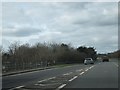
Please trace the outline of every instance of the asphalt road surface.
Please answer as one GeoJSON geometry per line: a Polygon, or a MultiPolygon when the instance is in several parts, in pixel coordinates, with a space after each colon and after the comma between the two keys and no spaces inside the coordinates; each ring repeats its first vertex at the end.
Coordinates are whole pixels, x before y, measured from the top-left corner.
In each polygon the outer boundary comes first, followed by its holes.
{"type": "Polygon", "coordinates": [[[110,62],[101,62],[101,61],[94,63],[96,64],[87,65],[81,64],[73,65],[65,67],[54,68],[45,70],[31,72],[19,74],[8,76],[4,76],[2,80],[3,90],[44,90],[48,89],[55,90],[63,90],[67,88],[103,88],[118,88],[118,64],[117,60],[113,59],[115,60],[110,60],[110,62]]]}

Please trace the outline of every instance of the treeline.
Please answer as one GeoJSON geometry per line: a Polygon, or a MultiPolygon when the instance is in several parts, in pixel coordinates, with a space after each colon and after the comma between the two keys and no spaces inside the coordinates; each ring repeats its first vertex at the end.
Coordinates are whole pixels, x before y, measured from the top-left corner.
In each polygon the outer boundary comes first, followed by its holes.
{"type": "Polygon", "coordinates": [[[10,45],[8,51],[6,52],[3,51],[2,54],[2,59],[3,73],[5,72],[9,72],[19,70],[24,70],[37,68],[49,66],[59,64],[66,64],[79,63],[83,63],[84,58],[90,57],[96,60],[96,52],[94,47],[89,47],[81,46],[77,48],[74,48],[69,45],[63,43],[61,44],[51,43],[53,44],[49,44],[43,43],[45,44],[39,43],[38,43],[34,45],[30,46],[30,45],[26,43],[26,44],[21,45],[17,43],[14,43],[10,45]]]}
{"type": "Polygon", "coordinates": [[[110,58],[119,58],[120,60],[120,50],[119,50],[105,54],[97,54],[97,57],[102,57],[106,56],[110,58]]]}
{"type": "Polygon", "coordinates": [[[117,50],[117,51],[109,53],[108,54],[109,57],[112,58],[120,58],[120,50],[117,50]]]}

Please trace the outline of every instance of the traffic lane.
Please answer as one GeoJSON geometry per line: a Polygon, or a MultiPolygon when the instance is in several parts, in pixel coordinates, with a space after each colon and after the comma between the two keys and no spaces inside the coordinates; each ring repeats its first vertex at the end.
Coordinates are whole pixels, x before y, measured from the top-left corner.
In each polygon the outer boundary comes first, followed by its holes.
{"type": "Polygon", "coordinates": [[[54,77],[47,79],[42,80],[32,84],[28,85],[25,86],[25,85],[20,86],[12,88],[12,90],[17,90],[15,89],[20,90],[25,90],[23,89],[27,90],[26,89],[32,90],[33,89],[40,90],[44,90],[48,89],[53,90],[60,90],[60,88],[61,88],[65,85],[67,84],[63,84],[69,82],[69,81],[73,81],[76,77],[77,79],[77,75],[85,73],[83,72],[93,68],[94,66],[95,65],[91,66],[88,68],[77,70],[71,73],[67,73],[56,77],[54,77]]]}
{"type": "Polygon", "coordinates": [[[7,88],[11,88],[16,86],[20,86],[24,84],[25,85],[26,84],[30,84],[34,82],[35,81],[44,79],[55,76],[61,74],[65,72],[68,72],[80,67],[84,66],[82,65],[75,65],[75,66],[60,68],[54,69],[50,69],[36,72],[23,74],[19,75],[15,75],[17,76],[13,75],[8,77],[3,77],[3,87],[7,88]]]}
{"type": "Polygon", "coordinates": [[[64,88],[118,88],[118,68],[115,64],[114,66],[114,62],[101,62],[100,64],[94,65],[96,66],[92,69],[79,76],[78,78],[71,82],[67,84],[64,88]]]}
{"type": "Polygon", "coordinates": [[[3,78],[3,84],[2,82],[3,88],[12,88],[18,86],[29,84],[33,83],[39,80],[41,80],[52,77],[62,74],[71,72],[76,70],[80,70],[79,69],[88,67],[91,65],[86,66],[82,64],[81,65],[77,65],[69,66],[61,68],[56,68],[44,70],[35,72],[27,73],[19,75],[15,75],[4,77],[3,78]]]}

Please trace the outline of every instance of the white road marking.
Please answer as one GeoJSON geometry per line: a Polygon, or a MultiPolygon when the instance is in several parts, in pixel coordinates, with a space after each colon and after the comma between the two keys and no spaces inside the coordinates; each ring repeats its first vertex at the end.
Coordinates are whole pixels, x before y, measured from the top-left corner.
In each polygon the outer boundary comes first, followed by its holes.
{"type": "MultiPolygon", "coordinates": [[[[31,72],[27,71],[29,72],[25,72],[13,75],[3,76],[5,77],[9,77],[21,75],[33,73],[42,71],[46,71],[55,69],[59,69],[59,67],[56,67],[52,68],[47,68],[49,69],[45,68],[44,68],[41,70],[29,71],[31,72]]],[[[71,67],[74,65],[70,66],[66,66],[62,68],[71,67]]]]}
{"type": "Polygon", "coordinates": [[[37,83],[35,84],[33,85],[40,85],[37,83]]]}
{"type": "Polygon", "coordinates": [[[57,77],[53,77],[49,78],[49,81],[51,79],[55,79],[57,77]]]}
{"type": "Polygon", "coordinates": [[[57,90],[59,90],[66,86],[66,84],[63,84],[56,89],[57,90]]]}
{"type": "Polygon", "coordinates": [[[115,64],[118,68],[118,64],[114,63],[114,66],[115,64]]]}
{"type": "Polygon", "coordinates": [[[44,84],[35,84],[33,85],[45,86],[44,84]]]}
{"type": "Polygon", "coordinates": [[[73,78],[68,81],[72,81],[78,77],[79,76],[74,76],[73,78]]]}
{"type": "Polygon", "coordinates": [[[86,71],[90,70],[88,69],[84,70],[86,71]]]}
{"type": "Polygon", "coordinates": [[[84,72],[82,72],[78,75],[80,75],[84,74],[84,72]]]}
{"type": "Polygon", "coordinates": [[[16,89],[18,89],[23,87],[25,86],[20,86],[16,87],[16,89]]]}
{"type": "Polygon", "coordinates": [[[46,79],[45,79],[37,82],[40,82],[38,83],[45,81],[52,80],[50,79],[55,79],[57,77],[53,77],[46,79]]]}
{"type": "Polygon", "coordinates": [[[79,69],[81,70],[76,70],[76,72],[79,72],[83,70],[84,69],[79,69]]]}
{"type": "Polygon", "coordinates": [[[16,87],[8,90],[13,90],[23,88],[25,86],[20,86],[16,87]]]}
{"type": "Polygon", "coordinates": [[[93,68],[95,66],[91,66],[89,69],[93,68]]]}
{"type": "MultiPolygon", "coordinates": [[[[59,69],[59,67],[54,67],[56,68],[47,68],[49,69],[45,68],[44,68],[41,70],[29,71],[31,72],[27,71],[29,72],[25,72],[17,74],[5,76],[3,77],[9,77],[22,75],[27,74],[38,72],[42,71],[46,71],[55,69],[59,69]]],[[[65,68],[68,67],[72,67],[74,65],[70,66],[65,66],[65,68]]]]}
{"type": "Polygon", "coordinates": [[[73,73],[74,72],[71,72],[67,73],[62,75],[69,75],[73,73]]]}

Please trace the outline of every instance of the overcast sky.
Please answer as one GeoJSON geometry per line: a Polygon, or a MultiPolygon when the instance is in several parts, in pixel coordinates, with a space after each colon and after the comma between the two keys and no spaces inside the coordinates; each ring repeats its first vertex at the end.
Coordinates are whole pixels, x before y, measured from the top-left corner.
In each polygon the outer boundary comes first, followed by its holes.
{"type": "Polygon", "coordinates": [[[6,2],[2,3],[2,31],[3,39],[2,37],[3,43],[3,47],[6,48],[13,42],[16,41],[20,41],[20,43],[24,43],[29,42],[27,43],[33,44],[37,42],[42,42],[40,43],[47,42],[51,42],[71,44],[73,47],[86,46],[91,46],[95,47],[98,52],[101,53],[105,53],[117,50],[118,48],[118,3],[116,2],[105,2],[88,2],[90,3],[84,2],[57,2],[59,3],[53,2],[6,2]]]}

